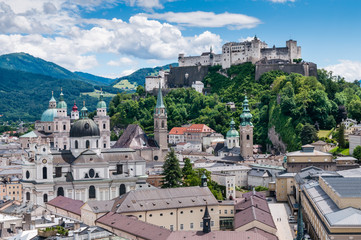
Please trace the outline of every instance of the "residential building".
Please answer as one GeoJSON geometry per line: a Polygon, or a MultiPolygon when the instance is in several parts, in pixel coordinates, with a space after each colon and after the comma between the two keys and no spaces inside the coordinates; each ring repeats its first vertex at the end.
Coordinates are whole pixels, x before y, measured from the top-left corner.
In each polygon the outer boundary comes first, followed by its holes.
{"type": "Polygon", "coordinates": [[[22,201],[22,184],[21,184],[19,179],[14,177],[14,178],[9,179],[10,181],[1,182],[0,185],[0,200],[4,200],[6,199],[13,200],[22,201]]]}
{"type": "Polygon", "coordinates": [[[225,187],[225,195],[226,199],[234,199],[236,196],[236,191],[235,186],[236,188],[235,179],[235,175],[229,173],[219,172],[212,172],[211,175],[211,179],[216,182],[220,185],[225,187]]]}
{"type": "Polygon", "coordinates": [[[185,130],[186,132],[187,127],[174,127],[170,130],[169,135],[169,141],[168,139],[169,144],[173,144],[175,145],[179,143],[185,143],[186,141],[185,134],[185,130]]]}
{"type": "Polygon", "coordinates": [[[260,186],[267,187],[268,189],[268,185],[271,181],[272,183],[272,175],[268,170],[260,169],[251,169],[248,173],[248,186],[253,187],[260,186]]]}
{"type": "Polygon", "coordinates": [[[336,171],[336,162],[332,158],[332,154],[327,153],[315,150],[315,147],[312,145],[304,145],[300,151],[296,151],[292,152],[286,154],[287,158],[286,167],[288,172],[298,172],[302,169],[310,166],[314,166],[328,171],[336,171]]]}

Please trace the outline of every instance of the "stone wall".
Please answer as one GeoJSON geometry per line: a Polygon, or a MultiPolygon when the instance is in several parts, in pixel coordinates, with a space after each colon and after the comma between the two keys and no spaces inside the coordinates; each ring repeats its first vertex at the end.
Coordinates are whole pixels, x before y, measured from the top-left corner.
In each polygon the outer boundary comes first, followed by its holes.
{"type": "Polygon", "coordinates": [[[203,82],[202,81],[204,78],[208,73],[209,66],[189,66],[187,67],[174,67],[170,69],[170,73],[167,77],[167,84],[166,84],[168,88],[189,87],[191,87],[194,82],[199,81],[203,82]]]}
{"type": "Polygon", "coordinates": [[[298,73],[304,76],[312,76],[317,77],[317,66],[315,63],[309,62],[302,62],[304,63],[296,64],[285,63],[279,64],[256,63],[255,79],[258,80],[264,72],[265,73],[274,70],[280,70],[287,73],[298,73]]]}

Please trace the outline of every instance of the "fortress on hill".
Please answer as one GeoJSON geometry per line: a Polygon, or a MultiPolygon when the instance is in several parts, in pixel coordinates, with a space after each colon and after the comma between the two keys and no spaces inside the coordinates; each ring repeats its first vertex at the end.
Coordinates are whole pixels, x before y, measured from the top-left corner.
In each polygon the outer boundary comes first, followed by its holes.
{"type": "Polygon", "coordinates": [[[277,47],[268,48],[267,44],[255,37],[251,41],[237,42],[230,42],[223,45],[221,54],[216,54],[212,52],[212,48],[207,52],[202,53],[201,56],[193,56],[185,57],[184,54],[179,54],[178,61],[179,67],[194,66],[207,66],[222,65],[222,69],[229,68],[233,65],[241,64],[247,62],[251,62],[255,64],[260,61],[278,60],[293,64],[293,59],[301,59],[301,47],[297,45],[297,41],[291,40],[286,41],[286,47],[277,47]]]}
{"type": "Polygon", "coordinates": [[[147,76],[145,80],[145,87],[147,92],[152,92],[156,94],[157,87],[160,83],[161,89],[170,89],[182,87],[191,87],[203,94],[205,87],[202,81],[208,72],[208,68],[212,66],[222,66],[222,69],[226,69],[232,66],[248,62],[255,64],[255,79],[258,80],[262,74],[274,70],[280,70],[287,73],[297,73],[306,76],[313,76],[317,77],[317,64],[310,62],[306,62],[302,60],[301,51],[301,47],[297,45],[297,41],[293,40],[286,41],[286,47],[275,47],[269,48],[267,44],[256,37],[250,41],[238,42],[228,42],[222,46],[222,53],[218,54],[214,53],[211,47],[209,52],[205,52],[198,56],[185,56],[183,53],[179,54],[178,61],[179,67],[171,67],[169,71],[160,71],[159,76],[147,76]]]}

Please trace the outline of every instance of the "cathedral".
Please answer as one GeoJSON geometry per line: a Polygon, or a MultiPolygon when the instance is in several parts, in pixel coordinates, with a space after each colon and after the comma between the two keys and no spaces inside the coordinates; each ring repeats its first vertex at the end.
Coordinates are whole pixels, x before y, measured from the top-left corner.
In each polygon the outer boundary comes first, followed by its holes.
{"type": "Polygon", "coordinates": [[[67,113],[67,105],[61,92],[58,104],[53,96],[49,102],[49,107],[42,115],[41,120],[36,122],[34,131],[23,136],[23,143],[28,155],[23,157],[23,177],[22,181],[24,197],[24,203],[43,206],[47,202],[60,195],[85,202],[89,200],[110,200],[138,187],[146,186],[145,181],[145,160],[132,149],[126,148],[110,148],[110,122],[105,101],[103,99],[103,94],[101,94],[97,106],[97,113],[93,120],[88,117],[88,111],[84,104],[83,108],[79,112],[75,103],[69,117],[67,113]]]}

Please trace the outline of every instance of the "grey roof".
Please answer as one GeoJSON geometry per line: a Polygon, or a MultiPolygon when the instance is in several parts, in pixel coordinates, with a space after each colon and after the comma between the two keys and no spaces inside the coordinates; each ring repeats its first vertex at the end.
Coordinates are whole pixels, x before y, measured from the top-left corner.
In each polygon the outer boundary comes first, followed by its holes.
{"type": "Polygon", "coordinates": [[[115,200],[104,200],[100,201],[88,201],[87,203],[94,213],[99,213],[110,212],[113,206],[115,200]]]}
{"type": "Polygon", "coordinates": [[[182,208],[198,206],[212,205],[216,205],[219,203],[211,192],[208,187],[196,187],[187,187],[164,189],[147,189],[128,192],[127,194],[121,196],[115,200],[114,205],[112,211],[119,213],[154,210],[161,209],[167,209],[182,208]]]}
{"type": "Polygon", "coordinates": [[[343,157],[338,157],[334,160],[337,161],[341,161],[339,160],[348,161],[357,161],[357,159],[351,156],[341,156],[343,157]]]}
{"type": "Polygon", "coordinates": [[[260,177],[272,177],[272,175],[268,170],[260,169],[253,169],[249,171],[248,174],[249,176],[260,177]]]}
{"type": "Polygon", "coordinates": [[[307,193],[311,199],[317,207],[321,214],[325,216],[327,220],[332,227],[339,226],[339,225],[344,226],[361,227],[361,210],[351,207],[349,207],[344,209],[340,209],[335,203],[320,186],[317,182],[313,181],[308,183],[304,185],[304,189],[307,193]]]}
{"type": "Polygon", "coordinates": [[[301,171],[296,174],[295,179],[298,184],[303,184],[309,180],[316,180],[320,177],[318,176],[339,176],[339,174],[335,172],[331,171],[326,171],[320,168],[314,167],[315,166],[311,166],[301,170],[301,171]]]}
{"type": "Polygon", "coordinates": [[[341,197],[361,197],[361,177],[353,177],[349,178],[337,177],[322,177],[322,178],[329,187],[334,190],[336,194],[337,194],[341,197]]]}
{"type": "Polygon", "coordinates": [[[201,231],[173,231],[175,232],[171,232],[170,237],[169,235],[168,240],[185,240],[189,239],[194,240],[213,240],[217,239],[232,240],[271,240],[277,239],[278,238],[273,235],[276,238],[269,238],[264,234],[259,232],[251,231],[212,231],[208,233],[204,233],[201,231]]]}
{"type": "Polygon", "coordinates": [[[343,176],[344,177],[361,177],[361,169],[360,167],[358,168],[352,169],[340,171],[337,171],[338,174],[343,176]]]}
{"type": "Polygon", "coordinates": [[[76,137],[95,136],[100,136],[100,131],[97,125],[93,120],[88,118],[84,118],[77,121],[71,126],[70,133],[70,137],[76,137]]]}
{"type": "Polygon", "coordinates": [[[113,148],[125,148],[140,149],[153,148],[157,148],[158,146],[156,142],[152,139],[149,139],[145,133],[139,125],[135,124],[129,124],[128,126],[121,136],[117,141],[112,147],[113,148]]]}

